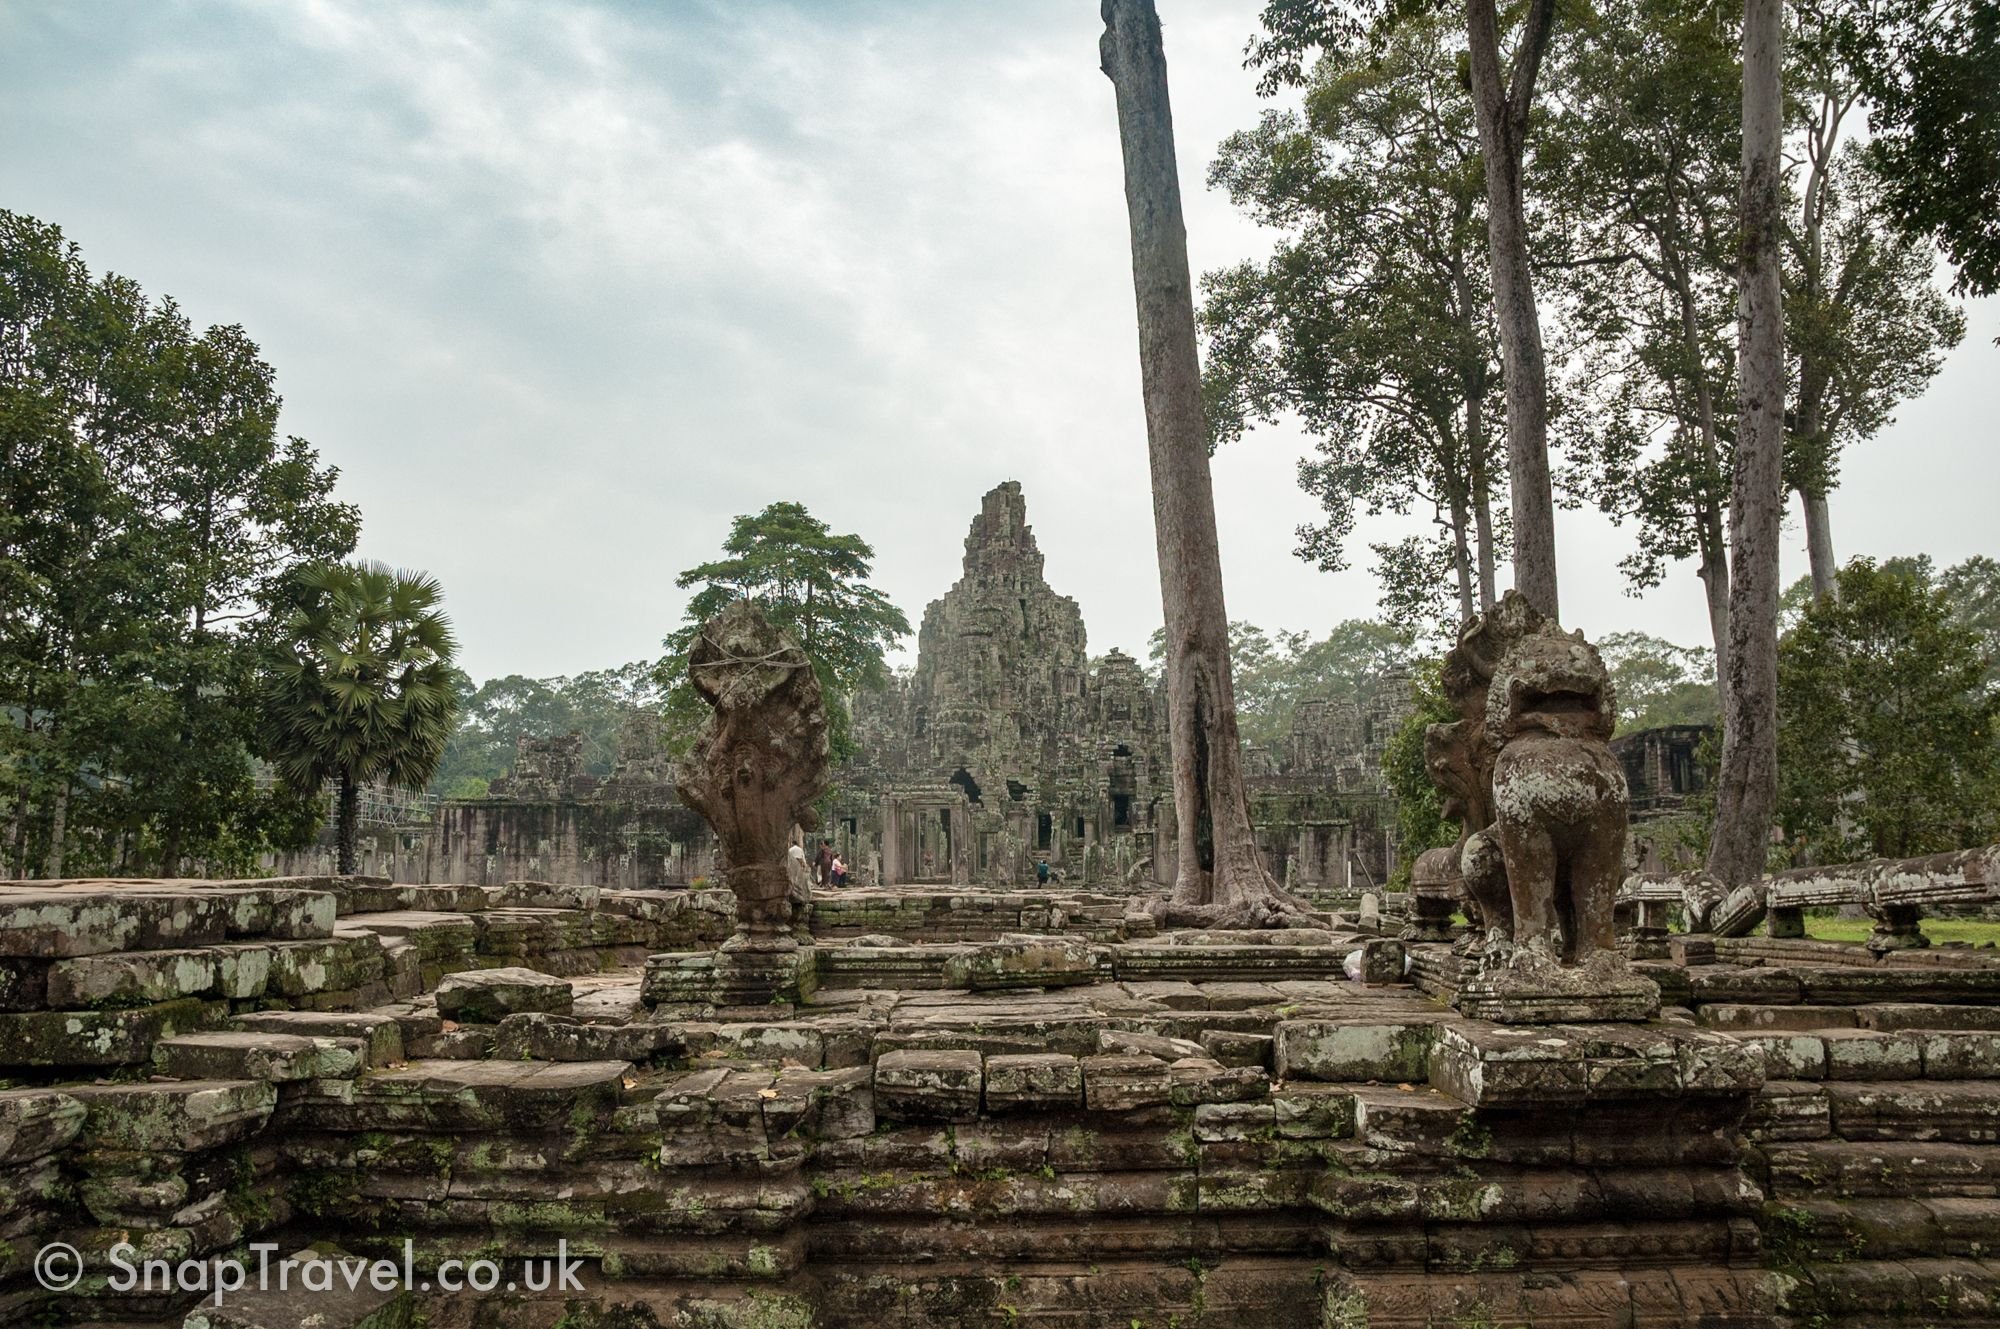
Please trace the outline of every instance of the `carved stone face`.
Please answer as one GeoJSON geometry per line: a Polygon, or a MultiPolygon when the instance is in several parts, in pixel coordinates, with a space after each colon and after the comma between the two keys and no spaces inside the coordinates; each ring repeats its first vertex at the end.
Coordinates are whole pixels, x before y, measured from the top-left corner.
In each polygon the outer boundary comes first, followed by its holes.
{"type": "Polygon", "coordinates": [[[1609,674],[1598,652],[1578,634],[1543,632],[1525,636],[1506,656],[1495,673],[1488,696],[1486,722],[1489,732],[1502,742],[1529,731],[1542,731],[1566,737],[1608,740],[1615,724],[1615,700],[1609,674]]]}

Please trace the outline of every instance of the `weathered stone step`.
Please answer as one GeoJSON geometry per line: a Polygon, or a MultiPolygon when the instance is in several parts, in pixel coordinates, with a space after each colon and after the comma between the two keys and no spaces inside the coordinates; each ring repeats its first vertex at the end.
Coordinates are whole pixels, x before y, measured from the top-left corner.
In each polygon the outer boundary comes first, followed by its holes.
{"type": "Polygon", "coordinates": [[[137,1005],[194,996],[243,1000],[272,996],[294,999],[332,991],[355,989],[381,980],[385,962],[381,945],[366,934],[315,939],[233,943],[206,947],[108,953],[54,961],[48,968],[46,996],[50,1008],[137,1005]]]}
{"type": "Polygon", "coordinates": [[[2000,1081],[1984,1080],[1908,1082],[1828,1082],[1826,1087],[1833,1134],[1850,1141],[1932,1141],[1989,1145],[2000,1143],[2000,1081]]]}
{"type": "Polygon", "coordinates": [[[1897,1260],[1858,1260],[1817,1264],[1807,1277],[1785,1287],[1781,1309],[1791,1317],[1790,1323],[1939,1326],[1962,1322],[1989,1326],[2000,1312],[2000,1263],[1956,1257],[1897,1260]]]}
{"type": "Polygon", "coordinates": [[[381,1067],[404,1059],[402,1024],[389,1015],[363,1012],[268,1011],[238,1014],[230,1022],[242,1030],[288,1036],[358,1040],[362,1045],[367,1066],[381,1067]]]}
{"type": "Polygon", "coordinates": [[[1853,1142],[1829,1139],[1770,1144],[1766,1148],[1773,1198],[1784,1200],[1836,1197],[1989,1197],[2000,1194],[2000,1146],[1895,1140],[1853,1142]]]}
{"type": "Polygon", "coordinates": [[[1955,1257],[1982,1258],[1994,1255],[2000,1241],[2000,1197],[1879,1198],[1804,1199],[1779,1205],[1765,1220],[1774,1244],[1785,1257],[1803,1254],[1812,1259],[1835,1261],[1955,1257]]]}
{"type": "Polygon", "coordinates": [[[218,1027],[229,1018],[227,1002],[187,998],[126,1009],[36,1012],[0,1014],[0,1066],[85,1069],[145,1063],[159,1038],[218,1027]]]}
{"type": "Polygon", "coordinates": [[[234,1079],[267,1081],[275,1083],[322,1079],[351,1079],[363,1068],[367,1046],[359,1039],[320,1038],[256,1031],[218,1031],[164,1038],[154,1046],[153,1062],[161,1074],[184,1080],[234,1079]]]}
{"type": "Polygon", "coordinates": [[[321,1129],[355,1131],[419,1128],[437,1130],[500,1129],[583,1133],[595,1131],[617,1106],[623,1084],[634,1068],[626,1061],[558,1063],[515,1062],[416,1061],[384,1071],[371,1072],[354,1083],[350,1099],[300,1103],[296,1109],[301,1125],[321,1129]]]}
{"type": "Polygon", "coordinates": [[[1281,979],[1340,978],[1348,946],[1247,945],[1177,946],[1133,942],[1113,947],[1115,975],[1122,981],[1154,981],[1163,980],[1268,982],[1281,979]]]}
{"type": "Polygon", "coordinates": [[[75,1086],[63,1091],[82,1103],[87,1113],[76,1141],[81,1147],[163,1153],[189,1153],[243,1140],[263,1127],[278,1102],[275,1086],[265,1082],[244,1080],[187,1081],[75,1086]]]}
{"type": "Polygon", "coordinates": [[[1882,1002],[1951,1005],[2000,1005],[2000,964],[1969,968],[1854,966],[1747,967],[1705,966],[1689,970],[1693,1001],[1699,1006],[1711,1003],[1790,1006],[1813,1005],[1843,1006],[1882,1002]]]}

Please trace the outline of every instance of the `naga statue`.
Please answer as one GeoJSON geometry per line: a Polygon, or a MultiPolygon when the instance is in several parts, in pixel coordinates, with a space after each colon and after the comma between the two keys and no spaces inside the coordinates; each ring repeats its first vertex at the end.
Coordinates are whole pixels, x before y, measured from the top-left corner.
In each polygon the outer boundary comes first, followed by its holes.
{"type": "Polygon", "coordinates": [[[702,627],[689,652],[689,681],[713,712],[677,773],[676,790],[683,801],[706,819],[718,837],[724,880],[736,897],[739,941],[789,939],[796,909],[786,859],[794,826],[815,831],[821,822],[811,804],[829,787],[828,719],[819,683],[809,658],[750,601],[739,599],[702,627]]]}
{"type": "Polygon", "coordinates": [[[1627,971],[1616,949],[1613,909],[1622,874],[1630,798],[1622,765],[1608,747],[1616,716],[1614,688],[1602,658],[1580,633],[1567,633],[1513,591],[1466,627],[1443,664],[1443,689],[1460,719],[1428,728],[1426,766],[1464,832],[1457,845],[1427,865],[1434,876],[1452,867],[1479,929],[1469,972],[1485,976],[1479,1014],[1502,1019],[1644,1018],[1657,1008],[1657,988],[1627,971]]]}

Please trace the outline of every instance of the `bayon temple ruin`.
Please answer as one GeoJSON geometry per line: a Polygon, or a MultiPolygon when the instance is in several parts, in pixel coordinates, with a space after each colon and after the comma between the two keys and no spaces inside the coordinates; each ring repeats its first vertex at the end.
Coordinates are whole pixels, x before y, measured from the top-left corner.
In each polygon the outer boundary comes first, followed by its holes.
{"type": "MultiPolygon", "coordinates": [[[[987,492],[966,536],[961,575],[922,615],[914,671],[852,701],[855,756],[836,770],[827,835],[852,866],[857,883],[1026,885],[1040,858],[1066,883],[1116,891],[1150,889],[1173,878],[1173,805],[1160,681],[1120,649],[1092,660],[1080,608],[1049,585],[1020,484],[1009,481],[987,492]]],[[[686,884],[712,874],[715,848],[709,828],[677,798],[659,717],[637,712],[629,720],[615,769],[602,779],[580,773],[580,740],[563,734],[522,742],[513,770],[481,799],[451,801],[379,822],[364,835],[359,868],[403,881],[497,884],[515,878],[632,889],[686,884]]],[[[1409,710],[1409,679],[1390,671],[1363,694],[1308,699],[1280,745],[1246,750],[1253,818],[1274,873],[1300,890],[1346,896],[1384,886],[1396,863],[1393,804],[1379,777],[1382,747],[1409,710]]],[[[330,841],[273,865],[280,872],[326,872],[332,867],[330,841]]]]}
{"type": "Polygon", "coordinates": [[[975,523],[963,581],[925,617],[925,666],[866,721],[904,737],[876,774],[891,863],[934,854],[937,882],[822,890],[798,847],[832,779],[826,703],[806,656],[748,602],[706,624],[688,666],[712,717],[679,763],[629,762],[605,782],[526,762],[496,805],[610,811],[667,782],[707,829],[704,888],[319,875],[227,881],[0,882],[0,1325],[211,1329],[927,1329],[931,1326],[1129,1329],[1425,1329],[1434,1326],[1936,1329],[2000,1324],[2000,966],[1993,946],[1930,945],[1925,916],[2000,907],[2000,848],[1785,873],[1726,891],[1704,875],[1622,871],[1629,787],[1607,740],[1613,697],[1596,650],[1509,598],[1464,633],[1444,672],[1458,720],[1430,728],[1430,763],[1466,834],[1414,863],[1414,889],[1292,915],[1280,929],[1161,929],[1149,889],[1127,889],[1162,818],[1145,686],[1128,660],[1089,668],[1074,607],[1043,586],[1015,489],[1001,487],[975,523]],[[1101,885],[981,883],[1039,844],[1047,813],[1047,852],[1075,865],[1102,853],[1101,885]],[[1876,920],[1866,945],[1804,938],[1803,912],[1844,907],[1876,920]],[[1043,668],[1015,653],[1041,636],[1056,646],[1043,668]]]}

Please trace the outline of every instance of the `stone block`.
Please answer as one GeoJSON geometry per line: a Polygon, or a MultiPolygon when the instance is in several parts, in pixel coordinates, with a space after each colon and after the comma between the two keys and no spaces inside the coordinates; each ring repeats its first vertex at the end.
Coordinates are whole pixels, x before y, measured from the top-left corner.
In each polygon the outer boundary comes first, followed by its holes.
{"type": "Polygon", "coordinates": [[[143,1007],[81,1011],[49,1011],[0,1015],[0,1065],[79,1068],[142,1064],[150,1059],[151,1048],[160,1038],[213,1027],[228,1017],[227,1003],[185,998],[143,1007]]]}
{"type": "Polygon", "coordinates": [[[1132,1054],[1156,1057],[1164,1061],[1171,1062],[1187,1057],[1205,1056],[1206,1052],[1200,1044],[1191,1040],[1120,1029],[1106,1028],[1098,1032],[1098,1051],[1107,1054],[1132,1054]]]}
{"type": "Polygon", "coordinates": [[[221,892],[197,889],[123,887],[117,889],[11,888],[0,893],[0,957],[63,958],[116,952],[166,949],[223,942],[228,932],[229,902],[221,892]]]}
{"type": "Polygon", "coordinates": [[[210,994],[218,985],[218,955],[214,949],[180,949],[159,951],[110,953],[59,960],[49,966],[47,977],[47,1003],[56,1008],[141,1005],[210,994]]]}
{"type": "Polygon", "coordinates": [[[981,1055],[971,1051],[912,1051],[886,1052],[875,1064],[873,1080],[874,1101],[877,1114],[894,1119],[965,1121],[976,1119],[981,1105],[983,1080],[981,1055]]]}
{"type": "Polygon", "coordinates": [[[1429,1050],[1435,1034],[1435,1024],[1429,1021],[1303,1020],[1282,1020],[1275,1028],[1275,1075],[1281,1080],[1422,1082],[1426,1079],[1429,1050]]]}
{"type": "Polygon", "coordinates": [[[1909,1030],[1976,1030],[2000,1032],[2000,1006],[1977,1006],[1887,1002],[1854,1008],[1860,1026],[1883,1031],[1909,1030]]]}
{"type": "MultiPolygon", "coordinates": [[[[730,950],[664,953],[648,958],[640,992],[647,1006],[746,1007],[806,1001],[820,982],[820,965],[816,948],[786,941],[730,950]]],[[[829,957],[838,952],[829,948],[829,957]]]]}
{"type": "Polygon", "coordinates": [[[496,1024],[511,1015],[526,1013],[569,1014],[573,1001],[573,990],[569,981],[524,968],[512,967],[470,971],[446,976],[437,987],[435,995],[438,1011],[443,1019],[472,1023],[496,1024]]]}
{"type": "Polygon", "coordinates": [[[79,1147],[162,1153],[190,1153],[240,1141],[261,1129],[277,1104],[277,1089],[262,1081],[184,1081],[168,1083],[76,1086],[65,1091],[84,1105],[87,1115],[76,1140],[79,1147]]]}
{"type": "Polygon", "coordinates": [[[77,1134],[85,1118],[85,1106],[70,1094],[53,1089],[28,1088],[0,1090],[0,1165],[15,1165],[53,1153],[67,1145],[77,1134]]]}
{"type": "Polygon", "coordinates": [[[221,1031],[178,1036],[161,1040],[154,1046],[153,1061],[159,1073],[184,1080],[260,1080],[274,1082],[353,1078],[364,1064],[365,1046],[359,1039],[320,1038],[255,1031],[221,1031]]]}
{"type": "Polygon", "coordinates": [[[985,1061],[985,1100],[988,1112],[1072,1110],[1083,1106],[1083,1082],[1081,1066],[1077,1058],[1064,1054],[990,1055],[985,1061]]]}
{"type": "Polygon", "coordinates": [[[1727,1035],[1680,1026],[1581,1025],[1527,1029],[1475,1024],[1442,1025],[1428,1059],[1431,1083],[1466,1102],[1481,1107],[1747,1095],[1759,1088],[1764,1080],[1763,1053],[1727,1035]]]}
{"type": "Polygon", "coordinates": [[[1348,1089],[1302,1082],[1293,1082],[1273,1090],[1274,1124],[1279,1138],[1298,1139],[1347,1138],[1355,1133],[1357,1109],[1353,1092],[1348,1089]]]}
{"type": "Polygon", "coordinates": [[[1729,1032],[1756,1032],[1809,1031],[1857,1027],[1859,1020],[1856,1010],[1843,1008],[1734,1003],[1725,1002],[1704,1005],[1697,1011],[1697,1019],[1703,1026],[1729,1032]]]}
{"type": "Polygon", "coordinates": [[[1276,1107],[1268,1101],[1257,1102],[1204,1103],[1195,1107],[1193,1127],[1196,1140],[1203,1143],[1248,1141],[1275,1137],[1277,1129],[1276,1107]]]}
{"type": "Polygon", "coordinates": [[[1753,1139],[1776,1142],[1827,1139],[1832,1133],[1828,1101],[1823,1083],[1803,1081],[1770,1081],[1753,1101],[1745,1129],[1753,1139]]]}
{"type": "Polygon", "coordinates": [[[976,991],[1065,986],[1094,983],[1100,975],[1099,951],[1081,939],[1055,936],[1003,938],[949,958],[944,969],[945,987],[963,987],[976,991]]]}
{"type": "Polygon", "coordinates": [[[1920,1041],[1924,1076],[1933,1079],[1977,1079],[2000,1080],[2000,1032],[1980,1030],[1940,1030],[1912,1035],[1920,1041]]]}
{"type": "Polygon", "coordinates": [[[422,1060],[362,1077],[356,1084],[352,1103],[330,1108],[321,1122],[302,1110],[310,1125],[330,1125],[344,1131],[415,1129],[453,1131],[473,1129],[554,1130],[575,1134],[595,1130],[616,1109],[633,1066],[622,1061],[564,1063],[422,1060]]]}
{"type": "Polygon", "coordinates": [[[1199,1042],[1206,1053],[1225,1066],[1271,1069],[1274,1065],[1275,1053],[1275,1039],[1272,1035],[1216,1029],[1203,1031],[1199,1042]]]}
{"type": "Polygon", "coordinates": [[[1169,1101],[1179,1107],[1247,1101],[1266,1097],[1269,1092],[1269,1076],[1261,1067],[1226,1067],[1212,1059],[1204,1056],[1179,1059],[1169,1064],[1169,1101]]]}
{"type": "Polygon", "coordinates": [[[1944,1142],[1985,1145],[2000,1143],[2000,1085],[1990,1081],[1844,1082],[1829,1081],[1826,1088],[1834,1133],[1849,1141],[1944,1142]]]}
{"type": "Polygon", "coordinates": [[[380,979],[385,964],[381,944],[368,935],[317,940],[272,942],[269,947],[270,959],[267,982],[268,994],[296,999],[314,994],[358,988],[380,979]]]}
{"type": "Polygon", "coordinates": [[[1830,1030],[1821,1035],[1827,1051],[1827,1078],[1839,1080],[1895,1080],[1919,1078],[1923,1075],[1921,1042],[1916,1036],[1905,1033],[1887,1033],[1864,1030],[1830,1030]]]}
{"type": "Polygon", "coordinates": [[[624,1060],[643,1065],[684,1056],[688,1049],[681,1027],[668,1023],[637,1022],[629,1024],[602,1025],[586,1023],[574,1017],[535,1012],[506,1016],[496,1029],[492,1055],[509,1060],[583,1061],[624,1060]]]}
{"type": "Polygon", "coordinates": [[[1171,1101],[1171,1086],[1167,1062],[1155,1057],[1130,1054],[1113,1054],[1084,1057],[1080,1062],[1083,1074],[1085,1107],[1093,1112],[1117,1112],[1164,1105],[1171,1101]]]}
{"type": "Polygon", "coordinates": [[[365,1012],[272,1011],[247,1013],[234,1017],[232,1023],[240,1029],[306,1037],[356,1039],[362,1042],[367,1066],[380,1067],[404,1060],[403,1029],[398,1020],[388,1015],[365,1012]]]}
{"type": "Polygon", "coordinates": [[[1827,1045],[1822,1038],[1808,1033],[1774,1033],[1741,1034],[1742,1041],[1761,1050],[1764,1057],[1767,1078],[1773,1080],[1822,1080],[1827,1076],[1827,1045]]]}
{"type": "Polygon", "coordinates": [[[1404,1089],[1381,1088],[1356,1089],[1352,1094],[1356,1109],[1355,1134],[1362,1142],[1375,1148],[1439,1157],[1451,1157],[1469,1151],[1463,1147],[1471,1140],[1474,1115],[1466,1103],[1427,1087],[1404,1089]]]}

